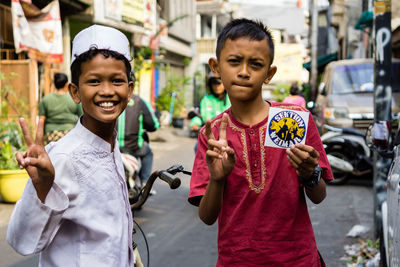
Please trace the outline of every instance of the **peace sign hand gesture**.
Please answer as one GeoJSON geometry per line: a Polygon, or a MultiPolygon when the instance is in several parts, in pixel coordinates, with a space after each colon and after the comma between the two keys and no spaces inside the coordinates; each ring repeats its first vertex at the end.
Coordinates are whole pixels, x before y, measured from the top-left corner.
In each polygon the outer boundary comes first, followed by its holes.
{"type": "Polygon", "coordinates": [[[16,155],[16,159],[21,169],[24,168],[26,169],[31,179],[37,193],[38,198],[44,203],[45,199],[53,184],[55,174],[55,170],[45,149],[43,143],[44,121],[43,119],[39,119],[39,121],[36,135],[36,139],[34,142],[33,140],[25,120],[22,118],[20,118],[20,126],[21,126],[25,141],[28,147],[26,151],[22,152],[18,152],[16,155]]]}
{"type": "Polygon", "coordinates": [[[230,174],[234,167],[235,163],[235,154],[233,149],[229,147],[227,142],[226,135],[226,131],[228,120],[228,116],[225,112],[222,117],[219,132],[219,140],[216,140],[211,130],[211,122],[209,119],[206,123],[206,134],[208,141],[208,149],[206,153],[206,161],[209,169],[210,175],[210,179],[212,179],[216,182],[224,182],[227,176],[230,174]]]}

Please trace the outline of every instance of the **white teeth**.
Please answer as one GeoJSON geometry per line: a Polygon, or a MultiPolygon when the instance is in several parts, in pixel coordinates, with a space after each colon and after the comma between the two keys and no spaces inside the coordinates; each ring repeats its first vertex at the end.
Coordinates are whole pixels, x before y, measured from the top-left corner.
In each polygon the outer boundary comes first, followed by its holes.
{"type": "Polygon", "coordinates": [[[105,108],[109,108],[115,105],[114,104],[113,102],[112,102],[103,102],[98,105],[105,108]]]}

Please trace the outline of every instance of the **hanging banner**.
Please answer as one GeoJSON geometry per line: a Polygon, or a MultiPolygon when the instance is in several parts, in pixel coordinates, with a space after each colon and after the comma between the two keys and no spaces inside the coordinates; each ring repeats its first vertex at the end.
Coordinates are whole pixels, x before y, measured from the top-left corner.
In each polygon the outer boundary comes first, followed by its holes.
{"type": "Polygon", "coordinates": [[[12,13],[13,27],[14,45],[17,53],[24,51],[28,51],[28,56],[31,58],[44,63],[61,63],[63,50],[62,43],[62,30],[59,5],[58,0],[54,0],[41,10],[34,5],[30,0],[12,0],[12,13]]]}

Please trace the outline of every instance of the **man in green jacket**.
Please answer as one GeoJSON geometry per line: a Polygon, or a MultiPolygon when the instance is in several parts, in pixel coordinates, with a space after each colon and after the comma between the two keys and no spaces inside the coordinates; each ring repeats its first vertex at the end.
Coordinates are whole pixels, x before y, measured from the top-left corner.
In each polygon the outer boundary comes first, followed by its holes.
{"type": "Polygon", "coordinates": [[[143,187],[145,185],[148,179],[151,174],[153,161],[153,154],[149,142],[147,132],[152,132],[157,130],[160,126],[157,118],[156,117],[150,104],[146,102],[137,95],[132,95],[132,97],[123,113],[119,116],[117,125],[118,133],[118,140],[121,153],[127,153],[136,157],[141,163],[141,168],[139,174],[140,179],[143,187]]]}

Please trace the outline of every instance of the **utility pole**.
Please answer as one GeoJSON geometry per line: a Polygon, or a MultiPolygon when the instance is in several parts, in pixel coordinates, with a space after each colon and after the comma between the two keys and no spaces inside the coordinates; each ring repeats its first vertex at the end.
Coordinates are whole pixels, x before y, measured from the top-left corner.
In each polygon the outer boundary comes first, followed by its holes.
{"type": "MultiPolygon", "coordinates": [[[[391,59],[392,55],[391,50],[391,0],[374,0],[374,33],[375,35],[374,42],[374,112],[375,122],[384,121],[391,122],[392,118],[391,107],[392,94],[391,81],[391,59]]],[[[386,190],[384,189],[391,162],[391,159],[379,155],[374,149],[374,165],[373,178],[374,200],[374,208],[375,214],[374,218],[375,232],[375,237],[379,237],[382,225],[382,218],[381,205],[386,199],[386,190]]]]}
{"type": "Polygon", "coordinates": [[[317,89],[318,67],[318,53],[317,55],[318,47],[318,0],[310,0],[311,5],[312,3],[311,32],[311,72],[310,83],[312,95],[311,93],[311,99],[314,101],[317,94],[317,89]]]}

